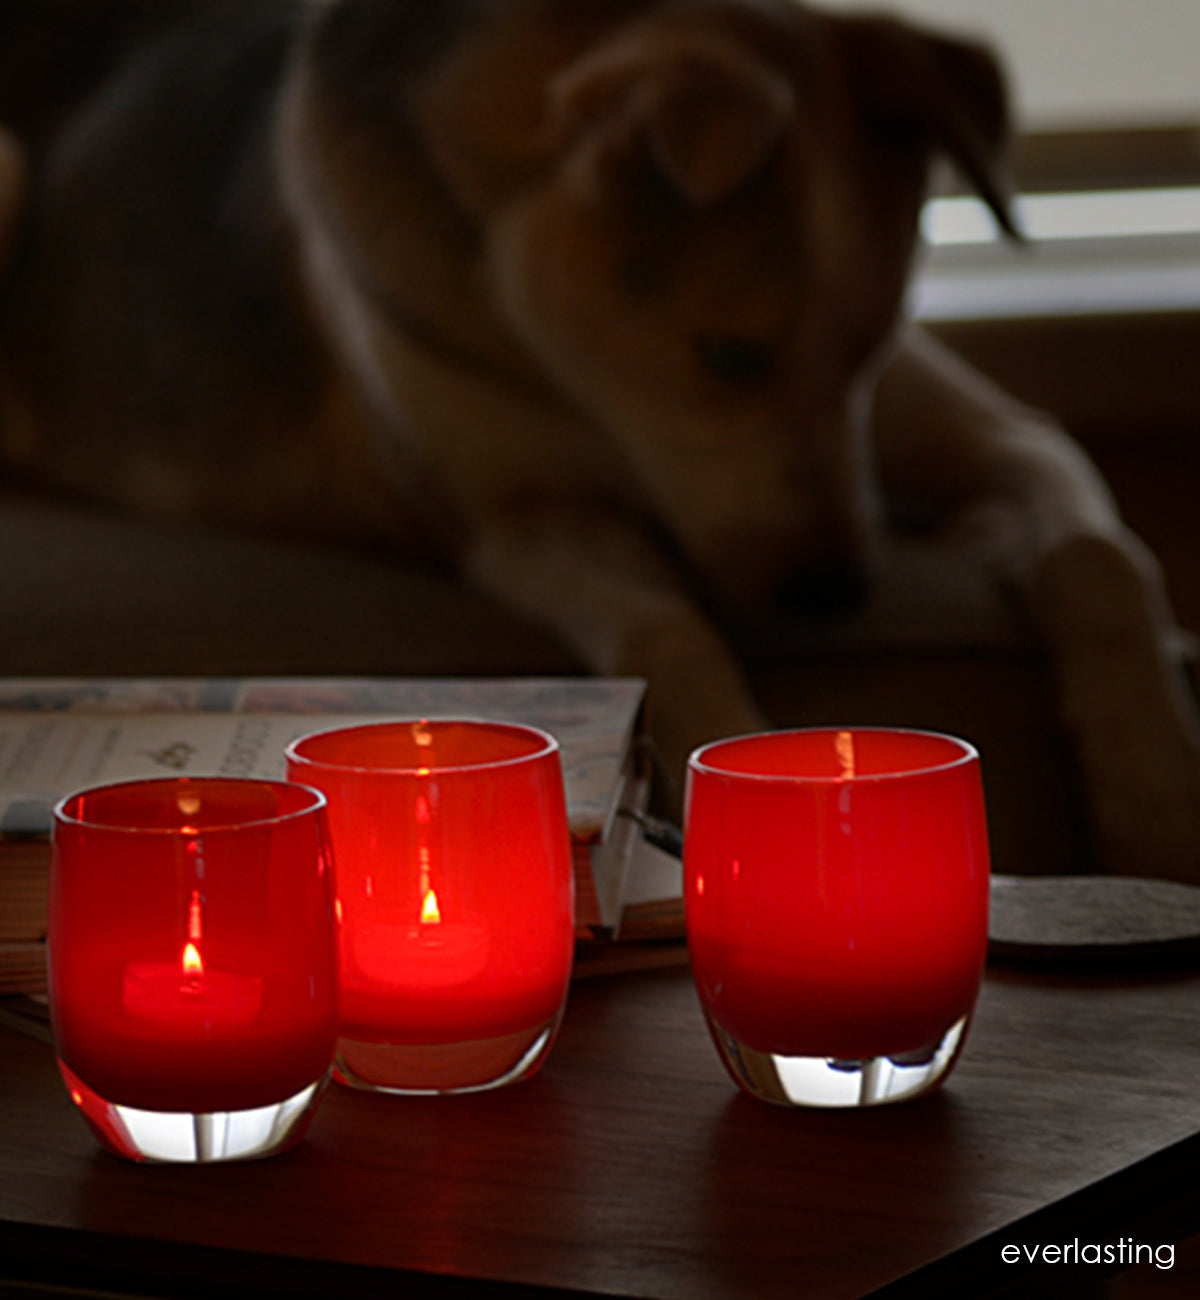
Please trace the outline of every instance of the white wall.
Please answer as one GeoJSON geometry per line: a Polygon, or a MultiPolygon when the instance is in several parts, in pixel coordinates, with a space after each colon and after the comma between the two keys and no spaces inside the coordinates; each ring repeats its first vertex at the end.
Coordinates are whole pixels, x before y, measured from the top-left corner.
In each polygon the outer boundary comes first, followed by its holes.
{"type": "Polygon", "coordinates": [[[1200,0],[873,0],[823,0],[828,8],[889,8],[949,28],[989,37],[1008,63],[1021,123],[1031,129],[1194,124],[1200,130],[1200,0]]]}

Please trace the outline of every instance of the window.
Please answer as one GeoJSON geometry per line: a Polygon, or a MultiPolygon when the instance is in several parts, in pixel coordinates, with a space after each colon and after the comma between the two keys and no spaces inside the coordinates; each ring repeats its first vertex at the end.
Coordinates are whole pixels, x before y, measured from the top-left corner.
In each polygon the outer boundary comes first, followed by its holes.
{"type": "MultiPolygon", "coordinates": [[[[1200,125],[1200,74],[1196,58],[1200,47],[1200,5],[1194,0],[892,0],[891,7],[916,19],[987,39],[1001,51],[1015,85],[1023,129],[1030,131],[1104,131],[1200,125]]],[[[830,8],[869,8],[865,0],[825,0],[830,8]]]]}
{"type": "MultiPolygon", "coordinates": [[[[956,196],[931,202],[926,214],[927,249],[911,296],[914,314],[1011,390],[1057,414],[1089,442],[1115,434],[1200,433],[1200,154],[1200,4],[1195,0],[879,0],[895,11],[951,32],[981,37],[996,47],[1009,73],[1019,134],[1014,157],[1019,203],[1032,243],[1015,249],[996,237],[984,209],[956,196]]],[[[869,0],[824,0],[830,9],[869,9],[869,0]]]]}

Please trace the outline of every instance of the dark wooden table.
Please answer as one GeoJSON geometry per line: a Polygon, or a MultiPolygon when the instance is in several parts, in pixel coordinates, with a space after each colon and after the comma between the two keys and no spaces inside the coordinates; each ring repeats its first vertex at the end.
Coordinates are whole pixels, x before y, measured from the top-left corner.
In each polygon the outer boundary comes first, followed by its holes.
{"type": "Polygon", "coordinates": [[[582,980],[574,987],[566,1023],[546,1070],[526,1084],[470,1098],[401,1100],[330,1089],[307,1142],[285,1156],[259,1163],[198,1168],[132,1166],[101,1153],[71,1108],[46,1044],[0,1028],[0,1276],[152,1295],[401,1295],[409,1274],[422,1274],[423,1294],[528,1294],[529,1290],[693,1299],[955,1294],[980,1298],[1006,1286],[1031,1295],[1022,1267],[1001,1261],[1004,1244],[1134,1240],[1154,1245],[1185,1233],[1200,1181],[1200,974],[1068,979],[997,973],[988,978],[966,1054],[946,1090],[919,1102],[861,1112],[791,1112],[737,1095],[708,1042],[686,969],[582,980]]]}

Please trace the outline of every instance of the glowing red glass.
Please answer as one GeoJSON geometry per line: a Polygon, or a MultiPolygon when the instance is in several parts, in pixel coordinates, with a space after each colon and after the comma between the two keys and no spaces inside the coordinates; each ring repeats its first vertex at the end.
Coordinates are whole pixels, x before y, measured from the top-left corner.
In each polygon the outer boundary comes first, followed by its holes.
{"type": "Polygon", "coordinates": [[[49,968],[52,1017],[60,1066],[71,1095],[105,1146],[131,1158],[205,1160],[268,1154],[300,1138],[331,1067],[336,1030],[336,974],[331,872],[322,795],[284,782],[182,779],[132,782],[89,790],[62,801],[55,813],[50,895],[49,968]]]}
{"type": "Polygon", "coordinates": [[[526,727],[484,721],[392,721],[322,733],[299,740],[288,749],[289,775],[324,791],[329,801],[339,915],[341,1027],[335,1078],[358,1086],[396,1091],[454,1092],[492,1086],[527,1076],[544,1060],[563,1010],[571,972],[574,936],[572,860],[558,745],[549,735],[526,727]]]}
{"type": "Polygon", "coordinates": [[[685,900],[689,947],[698,993],[723,1058],[740,1084],[772,1100],[841,1105],[895,1099],[935,1086],[954,1063],[978,992],[986,952],[989,858],[978,754],[956,738],[921,732],[856,728],[783,732],[718,742],[695,753],[690,763],[685,845],[685,900]]]}

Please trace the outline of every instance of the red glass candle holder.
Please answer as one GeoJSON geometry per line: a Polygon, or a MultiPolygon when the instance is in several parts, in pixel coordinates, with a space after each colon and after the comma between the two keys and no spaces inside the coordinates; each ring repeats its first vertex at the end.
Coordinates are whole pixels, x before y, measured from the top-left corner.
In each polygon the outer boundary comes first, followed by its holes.
{"type": "Polygon", "coordinates": [[[979,756],[971,745],[952,737],[919,731],[832,728],[772,733],[716,742],[693,753],[689,763],[685,835],[685,913],[690,956],[699,997],[718,1052],[735,1081],[752,1095],[781,1104],[860,1107],[924,1094],[944,1081],[962,1049],[981,981],[987,946],[989,855],[979,756]]]}
{"type": "Polygon", "coordinates": [[[384,722],[323,732],[297,741],[287,751],[289,776],[323,791],[328,796],[340,925],[339,969],[341,1022],[334,1077],[350,1086],[393,1092],[452,1093],[490,1088],[527,1077],[543,1064],[563,1013],[572,967],[574,940],[573,872],[560,754],[554,738],[525,726],[464,720],[384,722]]]}
{"type": "Polygon", "coordinates": [[[104,1147],[131,1159],[194,1163],[267,1156],[302,1138],[331,1070],[336,1032],[336,961],[331,866],[323,795],[282,782],[198,778],[133,781],[84,791],[61,801],[54,815],[48,941],[51,1014],[60,1069],[72,1098],[104,1147]]]}

